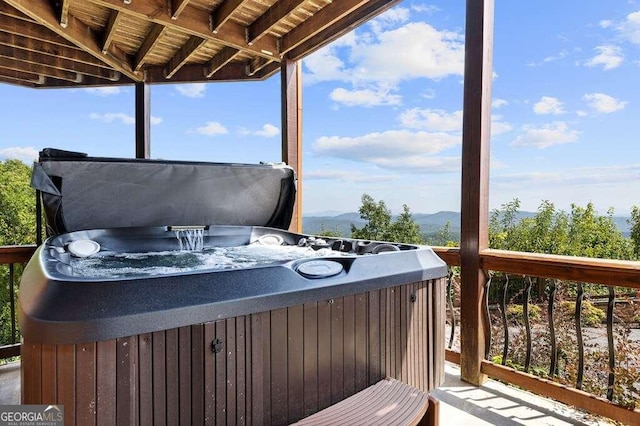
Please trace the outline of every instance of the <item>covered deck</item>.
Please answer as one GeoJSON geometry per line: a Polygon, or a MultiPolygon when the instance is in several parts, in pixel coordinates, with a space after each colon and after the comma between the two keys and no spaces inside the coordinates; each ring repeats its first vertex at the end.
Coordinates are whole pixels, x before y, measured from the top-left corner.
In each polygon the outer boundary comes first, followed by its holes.
{"type": "MultiPolygon", "coordinates": [[[[533,396],[488,380],[488,376],[519,386],[541,395],[625,424],[640,424],[640,410],[614,402],[613,390],[627,366],[616,361],[613,318],[617,298],[614,287],[635,291],[640,290],[640,267],[639,263],[488,250],[489,143],[492,67],[493,0],[467,0],[461,200],[462,226],[460,249],[440,248],[435,249],[453,270],[460,268],[459,278],[451,274],[449,295],[453,295],[456,281],[460,289],[458,309],[451,300],[448,315],[452,333],[460,335],[459,352],[448,339],[447,359],[461,367],[448,366],[445,385],[435,393],[443,403],[441,417],[445,424],[486,423],[491,424],[537,423],[548,420],[550,424],[589,422],[588,418],[550,402],[548,407],[533,396]],[[505,335],[502,362],[490,359],[493,335],[488,294],[494,274],[525,276],[524,291],[534,278],[549,288],[548,311],[553,314],[554,284],[559,280],[581,283],[596,283],[608,287],[607,347],[609,354],[608,392],[599,396],[583,390],[584,354],[582,349],[575,383],[560,383],[555,376],[557,356],[552,354],[548,370],[533,376],[526,362],[522,370],[507,366],[509,326],[505,335]],[[460,417],[459,423],[448,420],[460,417]]],[[[257,1],[249,0],[86,0],[0,0],[0,82],[34,88],[136,85],[136,157],[150,157],[150,84],[252,80],[262,80],[281,72],[282,158],[302,176],[301,94],[302,90],[300,59],[394,5],[399,0],[342,0],[338,1],[280,0],[257,1]]],[[[1,277],[11,291],[10,312],[15,322],[15,294],[20,266],[32,256],[35,246],[0,248],[0,264],[9,265],[7,277],[1,277]]],[[[0,349],[1,359],[20,355],[19,336],[13,321],[12,344],[0,349]]],[[[15,384],[16,364],[7,364],[0,375],[3,391],[15,384]]],[[[301,197],[305,185],[299,179],[298,196],[291,230],[301,231],[301,197]]],[[[3,403],[9,403],[16,393],[2,393],[3,403]]],[[[527,331],[527,355],[531,354],[531,333],[527,331]]],[[[581,335],[580,312],[578,308],[577,334],[581,335]]]]}

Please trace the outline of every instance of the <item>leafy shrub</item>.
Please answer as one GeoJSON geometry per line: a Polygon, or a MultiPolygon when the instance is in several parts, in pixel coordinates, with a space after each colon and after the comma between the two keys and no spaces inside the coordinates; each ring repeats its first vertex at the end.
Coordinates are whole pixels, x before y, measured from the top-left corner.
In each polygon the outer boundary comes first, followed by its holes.
{"type": "MultiPolygon", "coordinates": [[[[512,321],[519,323],[524,323],[524,310],[522,305],[519,304],[507,305],[507,318],[512,321]]],[[[528,304],[529,317],[530,321],[537,321],[541,319],[541,309],[539,306],[532,304],[528,304]]]]}
{"type": "MultiPolygon", "coordinates": [[[[606,317],[605,311],[596,307],[590,302],[586,300],[582,302],[582,309],[581,313],[582,325],[590,327],[602,323],[606,317]]],[[[572,317],[575,315],[576,307],[576,302],[570,301],[564,301],[560,303],[560,308],[563,314],[567,317],[572,317]]]]}

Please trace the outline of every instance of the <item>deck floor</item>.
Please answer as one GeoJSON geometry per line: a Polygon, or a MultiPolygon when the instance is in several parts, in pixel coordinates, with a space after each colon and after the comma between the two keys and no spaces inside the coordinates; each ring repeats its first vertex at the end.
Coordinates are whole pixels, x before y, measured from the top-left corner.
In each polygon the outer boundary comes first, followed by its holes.
{"type": "MultiPolygon", "coordinates": [[[[446,380],[443,386],[431,393],[440,400],[440,422],[442,426],[469,425],[477,426],[490,425],[596,425],[612,424],[585,414],[565,405],[489,379],[482,387],[474,387],[460,380],[460,371],[457,366],[447,363],[445,366],[446,380]]],[[[20,364],[16,362],[0,366],[0,405],[18,404],[20,399],[20,364]]]]}

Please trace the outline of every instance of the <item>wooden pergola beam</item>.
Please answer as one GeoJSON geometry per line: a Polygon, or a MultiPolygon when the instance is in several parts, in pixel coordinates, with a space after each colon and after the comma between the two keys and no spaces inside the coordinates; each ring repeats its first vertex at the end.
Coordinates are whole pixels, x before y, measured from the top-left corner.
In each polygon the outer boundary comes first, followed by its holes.
{"type": "Polygon", "coordinates": [[[307,40],[348,15],[353,13],[360,7],[365,4],[369,0],[342,0],[335,1],[321,9],[314,15],[290,31],[281,38],[280,49],[280,53],[284,54],[298,46],[307,40]]]}
{"type": "Polygon", "coordinates": [[[115,35],[115,30],[117,27],[122,16],[119,11],[111,11],[107,25],[103,35],[102,50],[104,54],[108,53],[111,44],[115,35]]]}
{"type": "Polygon", "coordinates": [[[287,53],[287,57],[293,60],[298,60],[305,56],[322,47],[351,31],[365,22],[382,13],[395,5],[400,3],[402,0],[373,0],[355,14],[349,14],[311,37],[301,44],[287,53]]]}
{"type": "Polygon", "coordinates": [[[0,32],[0,45],[18,48],[36,53],[40,53],[57,57],[63,57],[72,61],[91,65],[109,70],[112,70],[108,65],[81,50],[55,44],[48,43],[38,40],[20,36],[13,34],[4,32],[0,32]]]}
{"type": "Polygon", "coordinates": [[[242,4],[244,0],[225,0],[211,13],[210,20],[210,28],[213,33],[216,34],[222,26],[224,24],[228,21],[231,16],[242,4]]]}
{"type": "Polygon", "coordinates": [[[82,51],[82,50],[66,39],[48,29],[43,27],[32,21],[26,21],[3,13],[2,8],[4,3],[0,2],[0,30],[7,33],[25,37],[44,42],[58,45],[82,51]]]}
{"type": "Polygon", "coordinates": [[[146,37],[136,55],[134,67],[134,71],[139,71],[144,64],[148,56],[158,44],[160,39],[164,34],[166,30],[165,26],[158,24],[154,24],[151,30],[146,37]]]}
{"type": "Polygon", "coordinates": [[[167,0],[169,12],[171,19],[176,20],[182,12],[187,5],[189,0],[167,0]]]}
{"type": "Polygon", "coordinates": [[[90,28],[79,20],[72,16],[69,16],[67,29],[60,26],[56,15],[49,4],[44,0],[3,0],[22,12],[37,22],[80,47],[87,52],[111,66],[116,70],[127,76],[135,81],[140,81],[143,76],[134,72],[131,68],[124,53],[112,46],[107,54],[104,54],[90,28]]]}
{"type": "Polygon", "coordinates": [[[207,40],[196,36],[191,36],[188,40],[169,61],[165,69],[165,77],[169,79],[183,66],[184,66],[193,54],[202,46],[207,42],[207,40]]]}
{"type": "Polygon", "coordinates": [[[282,0],[277,2],[273,5],[247,28],[247,42],[251,44],[269,31],[274,26],[296,9],[305,0],[282,0]]]}
{"type": "Polygon", "coordinates": [[[26,72],[26,73],[35,74],[76,83],[82,82],[83,78],[82,74],[70,71],[63,70],[44,65],[35,64],[12,58],[7,58],[0,56],[0,68],[2,69],[26,72]]]}
{"type": "Polygon", "coordinates": [[[37,74],[5,69],[0,69],[0,79],[10,80],[14,82],[28,82],[32,83],[36,85],[41,85],[45,83],[46,77],[37,74]]]}
{"type": "Polygon", "coordinates": [[[256,57],[249,62],[246,67],[246,71],[248,75],[252,76],[254,75],[273,61],[260,57],[256,57]]]}
{"type": "Polygon", "coordinates": [[[218,71],[232,60],[240,51],[236,49],[231,47],[224,47],[206,64],[205,69],[205,74],[207,78],[211,77],[218,71]]]}
{"type": "Polygon", "coordinates": [[[38,53],[14,47],[11,47],[0,44],[0,57],[14,59],[35,65],[44,64],[53,68],[65,71],[84,74],[111,81],[117,81],[120,77],[119,73],[110,69],[97,67],[92,65],[85,64],[77,62],[61,57],[44,53],[38,53]]]}
{"type": "Polygon", "coordinates": [[[64,28],[67,28],[68,24],[68,19],[69,15],[68,10],[69,10],[70,0],[61,0],[60,11],[60,26],[64,28]]]}
{"type": "Polygon", "coordinates": [[[136,139],[135,158],[146,159],[150,158],[150,132],[151,122],[150,99],[150,87],[145,83],[135,83],[135,131],[136,139]]]}
{"type": "Polygon", "coordinates": [[[490,144],[493,34],[493,20],[494,0],[467,0],[466,11],[464,90],[462,146],[461,221],[461,240],[460,247],[461,269],[461,338],[461,379],[479,386],[486,380],[486,376],[481,370],[486,348],[485,330],[489,325],[485,323],[482,304],[486,279],[481,260],[481,251],[488,248],[490,144]]]}
{"type": "Polygon", "coordinates": [[[205,76],[205,66],[198,64],[189,64],[182,67],[174,74],[171,80],[167,80],[164,75],[164,68],[160,66],[151,66],[145,69],[146,79],[146,83],[167,83],[190,82],[236,81],[260,80],[275,73],[280,67],[279,62],[272,62],[251,77],[246,73],[246,63],[236,61],[234,62],[229,62],[209,78],[205,76]]]}
{"type": "Polygon", "coordinates": [[[210,13],[189,5],[185,6],[178,20],[173,20],[166,11],[166,7],[162,7],[158,2],[146,0],[138,0],[128,5],[123,4],[121,0],[87,0],[93,3],[105,7],[121,11],[144,20],[148,20],[185,33],[238,49],[279,61],[278,48],[276,38],[272,36],[265,36],[251,46],[246,43],[245,27],[231,20],[227,21],[219,30],[219,34],[224,34],[224,37],[212,33],[210,29],[210,13]]]}

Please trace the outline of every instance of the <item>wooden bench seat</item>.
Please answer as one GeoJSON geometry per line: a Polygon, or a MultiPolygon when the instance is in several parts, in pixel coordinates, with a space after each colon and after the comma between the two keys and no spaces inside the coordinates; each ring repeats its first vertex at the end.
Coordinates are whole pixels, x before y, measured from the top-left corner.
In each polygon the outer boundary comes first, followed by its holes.
{"type": "Polygon", "coordinates": [[[387,378],[342,401],[304,419],[294,424],[298,426],[363,425],[397,426],[437,424],[438,401],[426,393],[416,389],[395,379],[387,378]]]}

